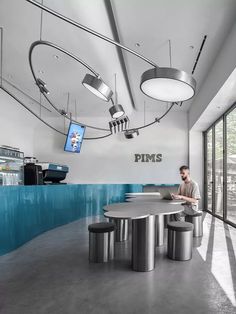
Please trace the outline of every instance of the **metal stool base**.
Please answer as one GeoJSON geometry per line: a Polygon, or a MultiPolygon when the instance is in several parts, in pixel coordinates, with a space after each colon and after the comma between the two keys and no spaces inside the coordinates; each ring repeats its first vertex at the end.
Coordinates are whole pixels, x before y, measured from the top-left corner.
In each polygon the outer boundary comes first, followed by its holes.
{"type": "Polygon", "coordinates": [[[185,221],[188,222],[192,223],[194,226],[193,233],[193,237],[202,237],[203,235],[203,229],[202,216],[194,216],[196,217],[189,215],[188,214],[185,218],[185,221]]]}
{"type": "Polygon", "coordinates": [[[168,228],[168,252],[167,254],[170,259],[182,261],[190,260],[192,257],[193,236],[193,231],[179,231],[169,230],[168,228]]]}
{"type": "Polygon", "coordinates": [[[114,259],[114,231],[110,232],[98,233],[89,232],[89,261],[93,263],[104,263],[114,259]]]}

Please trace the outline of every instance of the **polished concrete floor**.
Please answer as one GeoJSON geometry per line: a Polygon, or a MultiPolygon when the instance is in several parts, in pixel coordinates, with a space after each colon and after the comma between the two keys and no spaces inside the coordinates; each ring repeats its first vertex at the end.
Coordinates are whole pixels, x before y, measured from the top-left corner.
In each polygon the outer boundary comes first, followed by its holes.
{"type": "Polygon", "coordinates": [[[201,242],[195,241],[192,261],[182,262],[173,261],[166,258],[166,247],[156,249],[156,267],[154,271],[145,273],[132,272],[130,265],[130,243],[116,243],[116,258],[114,262],[107,264],[88,264],[88,239],[87,224],[104,218],[100,217],[86,218],[58,228],[41,235],[15,251],[0,258],[0,314],[54,314],[120,313],[124,314],[133,313],[164,313],[185,314],[236,313],[236,302],[235,298],[236,282],[236,229],[227,225],[207,214],[204,220],[204,236],[201,242]]]}

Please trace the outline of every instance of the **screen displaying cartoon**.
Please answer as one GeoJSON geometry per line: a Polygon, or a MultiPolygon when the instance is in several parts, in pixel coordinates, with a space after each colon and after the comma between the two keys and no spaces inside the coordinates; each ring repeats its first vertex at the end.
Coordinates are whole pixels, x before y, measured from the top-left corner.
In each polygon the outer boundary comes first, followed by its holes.
{"type": "Polygon", "coordinates": [[[77,124],[71,123],[69,127],[68,133],[65,145],[64,150],[68,152],[80,153],[81,148],[84,134],[85,130],[85,127],[77,124]]]}

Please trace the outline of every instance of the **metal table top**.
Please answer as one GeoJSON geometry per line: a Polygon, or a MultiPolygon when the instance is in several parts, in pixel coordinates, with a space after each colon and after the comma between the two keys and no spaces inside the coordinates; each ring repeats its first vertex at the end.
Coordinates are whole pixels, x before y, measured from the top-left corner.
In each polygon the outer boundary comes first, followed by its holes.
{"type": "Polygon", "coordinates": [[[103,208],[106,212],[110,212],[109,217],[107,214],[109,213],[104,213],[105,216],[108,217],[112,218],[112,214],[113,212],[115,216],[116,215],[120,216],[121,217],[113,216],[113,218],[125,218],[125,217],[133,219],[137,219],[138,216],[159,215],[163,215],[174,214],[182,211],[183,210],[183,206],[179,203],[178,203],[171,201],[164,201],[164,203],[162,199],[162,202],[133,202],[117,203],[104,206],[103,208]]]}

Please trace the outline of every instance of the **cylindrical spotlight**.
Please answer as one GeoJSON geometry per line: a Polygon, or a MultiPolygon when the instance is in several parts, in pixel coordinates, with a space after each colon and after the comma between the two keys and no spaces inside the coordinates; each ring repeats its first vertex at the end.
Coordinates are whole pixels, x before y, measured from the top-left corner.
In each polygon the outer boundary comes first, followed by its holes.
{"type": "Polygon", "coordinates": [[[104,100],[108,102],[111,98],[113,93],[111,89],[103,82],[101,78],[94,76],[90,74],[86,74],[82,82],[83,86],[87,88],[89,90],[95,95],[104,100]]]}
{"type": "Polygon", "coordinates": [[[126,130],[124,133],[124,134],[127,139],[131,139],[137,137],[139,135],[139,131],[137,129],[134,129],[130,130],[126,130]]]}
{"type": "Polygon", "coordinates": [[[124,115],[125,112],[122,106],[123,105],[118,104],[117,105],[113,105],[113,106],[109,108],[109,113],[110,111],[111,116],[113,119],[117,119],[124,115]]]}

